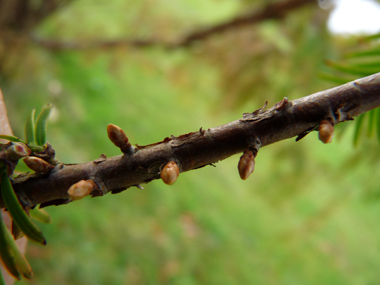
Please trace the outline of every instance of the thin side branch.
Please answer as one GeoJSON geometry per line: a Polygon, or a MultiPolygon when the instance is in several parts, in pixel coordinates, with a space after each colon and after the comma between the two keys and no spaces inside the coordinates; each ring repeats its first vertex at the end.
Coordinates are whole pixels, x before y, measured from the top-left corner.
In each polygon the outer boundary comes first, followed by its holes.
{"type": "MultiPolygon", "coordinates": [[[[161,171],[169,162],[177,165],[180,173],[200,168],[217,162],[235,154],[240,153],[248,149],[252,151],[252,157],[256,156],[258,148],[290,138],[297,136],[301,138],[309,132],[319,126],[321,122],[329,121],[332,125],[349,120],[354,117],[380,106],[380,73],[372,75],[325,91],[319,92],[293,101],[283,100],[267,111],[264,107],[251,113],[246,113],[240,119],[218,127],[193,132],[176,137],[172,136],[151,145],[132,147],[122,155],[108,158],[104,156],[88,163],[71,165],[60,164],[47,174],[38,174],[28,175],[16,178],[13,185],[20,199],[29,206],[34,206],[42,203],[42,206],[63,204],[71,201],[68,190],[71,186],[83,180],[93,182],[91,196],[102,196],[109,192],[118,193],[132,186],[138,186],[160,178],[161,171]]],[[[122,135],[125,145],[131,144],[122,135]]],[[[3,201],[0,199],[0,206],[4,207],[3,201]]]]}
{"type": "Polygon", "coordinates": [[[43,39],[32,37],[32,41],[48,49],[55,50],[76,50],[99,49],[106,49],[121,46],[147,47],[156,46],[160,46],[169,49],[183,47],[187,47],[198,41],[204,40],[214,35],[233,29],[248,25],[253,25],[265,20],[274,19],[281,19],[288,13],[293,10],[300,8],[308,4],[316,4],[317,0],[286,0],[268,4],[258,11],[253,11],[246,15],[237,17],[224,23],[203,29],[194,31],[173,42],[166,42],[148,39],[144,40],[122,39],[106,41],[102,40],[96,40],[90,43],[72,42],[65,42],[43,39]]]}

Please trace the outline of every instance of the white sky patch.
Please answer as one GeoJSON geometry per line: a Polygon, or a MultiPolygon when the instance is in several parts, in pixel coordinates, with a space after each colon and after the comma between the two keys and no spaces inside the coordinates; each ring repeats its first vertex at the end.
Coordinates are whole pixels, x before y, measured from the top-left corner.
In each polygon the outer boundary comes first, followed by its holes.
{"type": "Polygon", "coordinates": [[[328,22],[328,26],[330,30],[334,33],[339,34],[355,34],[360,33],[371,34],[380,32],[380,5],[374,1],[368,0],[334,0],[335,7],[329,18],[328,22]]]}

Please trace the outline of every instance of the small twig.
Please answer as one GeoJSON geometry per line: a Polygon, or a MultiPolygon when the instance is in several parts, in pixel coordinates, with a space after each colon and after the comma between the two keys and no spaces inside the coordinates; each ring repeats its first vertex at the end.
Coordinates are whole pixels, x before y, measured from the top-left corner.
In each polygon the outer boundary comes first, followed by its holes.
{"type": "MultiPolygon", "coordinates": [[[[373,75],[327,90],[316,93],[293,101],[283,100],[268,110],[260,109],[251,113],[245,113],[243,118],[215,128],[193,132],[176,137],[167,137],[163,141],[145,146],[137,146],[133,152],[126,151],[123,155],[109,158],[104,157],[87,163],[70,165],[61,164],[56,166],[53,170],[46,174],[38,174],[19,176],[13,183],[16,192],[20,198],[26,205],[32,207],[42,202],[42,206],[66,203],[71,202],[68,190],[71,186],[82,180],[90,180],[94,182],[94,187],[91,196],[102,196],[109,192],[118,193],[130,187],[146,183],[156,179],[160,179],[160,173],[168,162],[175,162],[180,173],[200,168],[217,162],[247,149],[253,152],[254,157],[257,153],[258,148],[293,137],[303,134],[308,130],[315,129],[325,120],[334,125],[345,121],[380,106],[380,72],[373,75]]],[[[4,207],[3,202],[0,198],[0,206],[4,207]]]]}

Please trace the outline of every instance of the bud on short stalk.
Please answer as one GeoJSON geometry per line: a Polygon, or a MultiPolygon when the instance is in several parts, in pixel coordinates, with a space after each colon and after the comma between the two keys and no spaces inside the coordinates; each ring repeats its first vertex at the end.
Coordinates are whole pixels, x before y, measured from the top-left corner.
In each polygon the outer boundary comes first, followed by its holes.
{"type": "Polygon", "coordinates": [[[69,188],[68,193],[71,199],[74,200],[78,200],[83,198],[87,196],[93,191],[96,186],[96,184],[91,180],[82,180],[74,184],[69,188]]]}
{"type": "Polygon", "coordinates": [[[327,120],[322,120],[320,123],[318,131],[319,131],[319,139],[324,143],[331,143],[332,141],[334,130],[334,126],[327,120]]]}
{"type": "Polygon", "coordinates": [[[123,153],[126,153],[131,151],[132,147],[130,143],[129,142],[128,138],[123,130],[119,127],[113,124],[109,124],[107,127],[107,133],[109,138],[114,145],[120,148],[123,153]]]}
{"type": "Polygon", "coordinates": [[[243,154],[240,158],[238,165],[239,174],[241,178],[241,179],[245,180],[250,176],[254,169],[255,163],[255,159],[254,155],[252,151],[247,149],[248,150],[245,150],[243,154]]]}
{"type": "Polygon", "coordinates": [[[27,166],[28,167],[36,172],[43,173],[43,174],[47,173],[53,169],[55,167],[44,160],[40,158],[32,156],[22,159],[27,166]]]}
{"type": "Polygon", "coordinates": [[[165,184],[172,185],[177,179],[179,175],[179,168],[177,164],[173,161],[170,161],[165,165],[160,174],[161,178],[165,184]]]}

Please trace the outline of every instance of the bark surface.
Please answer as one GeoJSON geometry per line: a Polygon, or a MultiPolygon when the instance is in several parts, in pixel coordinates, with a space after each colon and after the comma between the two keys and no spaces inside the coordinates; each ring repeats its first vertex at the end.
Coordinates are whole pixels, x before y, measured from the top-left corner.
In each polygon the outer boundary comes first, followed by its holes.
{"type": "MultiPolygon", "coordinates": [[[[31,207],[39,204],[43,206],[64,204],[71,201],[67,192],[70,186],[81,180],[93,180],[96,186],[90,195],[95,196],[102,196],[109,192],[118,193],[132,186],[138,186],[160,178],[160,170],[170,161],[174,161],[178,166],[181,173],[216,163],[228,157],[248,149],[252,150],[257,153],[258,148],[297,136],[299,140],[308,133],[316,129],[322,120],[327,120],[334,125],[349,120],[354,117],[380,106],[380,73],[372,75],[340,86],[291,101],[285,99],[266,111],[264,107],[251,113],[245,113],[242,118],[224,125],[209,129],[205,129],[175,137],[166,137],[163,141],[145,146],[138,145],[122,155],[108,158],[103,155],[98,159],[87,163],[70,165],[60,164],[47,174],[30,174],[17,177],[13,182],[13,186],[21,201],[31,207]]],[[[0,198],[1,209],[5,206],[0,198]]]]}

